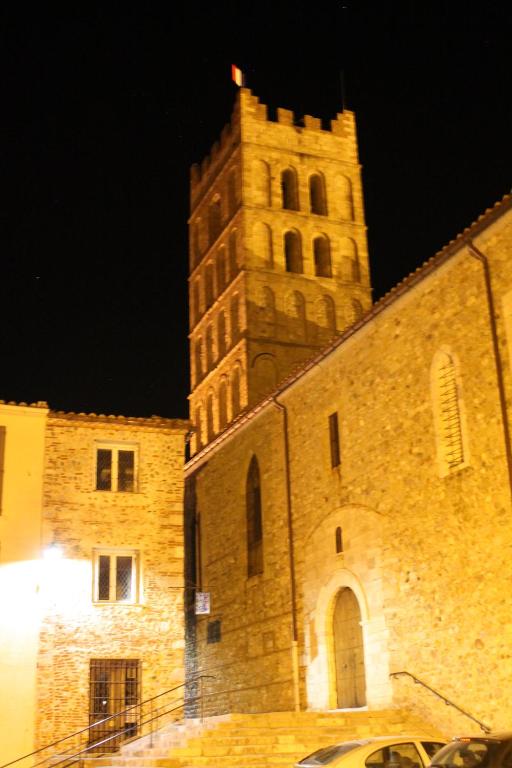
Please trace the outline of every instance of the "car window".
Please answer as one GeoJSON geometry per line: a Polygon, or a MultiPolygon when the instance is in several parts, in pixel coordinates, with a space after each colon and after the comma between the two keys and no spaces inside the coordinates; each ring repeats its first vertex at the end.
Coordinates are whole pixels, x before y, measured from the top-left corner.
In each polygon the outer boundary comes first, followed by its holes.
{"type": "Polygon", "coordinates": [[[485,768],[489,765],[491,756],[498,748],[500,742],[487,742],[477,739],[469,739],[464,741],[455,741],[447,745],[436,754],[432,765],[439,766],[446,766],[452,768],[485,768]]]}
{"type": "Polygon", "coordinates": [[[422,741],[422,745],[425,751],[429,758],[433,758],[436,752],[446,745],[442,742],[422,741]]]}
{"type": "Polygon", "coordinates": [[[414,744],[410,743],[401,743],[385,747],[371,754],[365,761],[366,768],[422,768],[423,763],[417,750],[414,744]]]}
{"type": "Polygon", "coordinates": [[[316,766],[322,766],[327,765],[341,755],[361,746],[361,742],[347,742],[322,748],[321,748],[300,761],[297,765],[305,766],[305,768],[316,766]]]}

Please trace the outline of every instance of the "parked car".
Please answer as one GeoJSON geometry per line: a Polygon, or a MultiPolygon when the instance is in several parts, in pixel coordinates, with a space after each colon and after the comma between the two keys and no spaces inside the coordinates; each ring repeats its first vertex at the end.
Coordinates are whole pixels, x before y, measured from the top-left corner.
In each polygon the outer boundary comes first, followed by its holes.
{"type": "Polygon", "coordinates": [[[481,737],[457,737],[450,742],[434,755],[431,764],[432,768],[512,768],[512,732],[497,734],[487,734],[481,737]]]}
{"type": "Polygon", "coordinates": [[[433,756],[443,747],[446,742],[435,737],[417,736],[390,736],[369,738],[343,742],[319,749],[295,764],[295,768],[317,768],[322,765],[332,768],[427,768],[433,756]]]}

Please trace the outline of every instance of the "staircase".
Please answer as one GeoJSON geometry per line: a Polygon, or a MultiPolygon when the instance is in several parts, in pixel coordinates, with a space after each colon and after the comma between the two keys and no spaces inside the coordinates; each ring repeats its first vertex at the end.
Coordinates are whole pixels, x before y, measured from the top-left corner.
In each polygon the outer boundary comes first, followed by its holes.
{"type": "Polygon", "coordinates": [[[421,734],[438,736],[432,727],[400,710],[354,711],[330,712],[281,712],[258,714],[234,714],[209,718],[201,725],[199,721],[190,720],[184,725],[169,726],[160,732],[125,745],[119,753],[106,757],[85,759],[86,768],[224,768],[292,768],[294,763],[320,747],[346,740],[382,735],[421,734]]]}

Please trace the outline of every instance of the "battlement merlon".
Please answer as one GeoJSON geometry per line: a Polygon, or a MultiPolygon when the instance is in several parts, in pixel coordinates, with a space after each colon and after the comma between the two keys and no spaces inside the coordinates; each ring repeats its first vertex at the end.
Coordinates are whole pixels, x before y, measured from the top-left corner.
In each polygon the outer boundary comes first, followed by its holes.
{"type": "Polygon", "coordinates": [[[289,109],[277,108],[277,121],[268,119],[268,107],[260,102],[258,97],[248,88],[240,88],[237,94],[230,123],[224,126],[219,141],[214,144],[210,153],[198,164],[192,165],[190,176],[192,202],[196,197],[204,183],[215,167],[224,163],[228,153],[243,140],[251,140],[267,127],[277,131],[282,126],[291,129],[305,140],[311,134],[328,141],[330,137],[339,137],[342,141],[344,159],[358,163],[358,157],[355,116],[350,110],[339,113],[330,122],[330,130],[324,129],[320,118],[309,115],[297,116],[289,109]]]}

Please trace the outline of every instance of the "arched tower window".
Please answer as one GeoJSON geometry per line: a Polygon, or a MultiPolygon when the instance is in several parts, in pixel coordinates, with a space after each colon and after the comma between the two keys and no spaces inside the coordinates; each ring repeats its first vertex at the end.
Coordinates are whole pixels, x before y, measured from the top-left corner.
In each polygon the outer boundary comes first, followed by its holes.
{"type": "Polygon", "coordinates": [[[231,300],[230,307],[230,314],[231,336],[231,345],[235,344],[238,339],[240,334],[239,315],[239,303],[238,296],[233,296],[231,300]]]}
{"type": "Polygon", "coordinates": [[[218,355],[219,359],[225,355],[226,351],[226,337],[225,316],[224,312],[220,311],[217,321],[217,333],[218,351],[218,355]]]}
{"type": "Polygon", "coordinates": [[[349,282],[352,281],[359,281],[359,264],[357,248],[355,241],[350,238],[344,237],[340,239],[339,245],[341,264],[342,279],[349,282]]]}
{"type": "Polygon", "coordinates": [[[207,372],[210,371],[213,366],[213,361],[214,357],[213,350],[213,333],[211,325],[208,325],[206,332],[206,366],[207,372]]]}
{"type": "Polygon", "coordinates": [[[195,379],[196,385],[201,379],[203,374],[202,357],[202,340],[198,339],[195,344],[194,352],[195,370],[195,379]]]}
{"type": "Polygon", "coordinates": [[[284,239],[285,263],[286,271],[299,274],[303,273],[303,263],[301,241],[300,234],[294,230],[285,232],[284,239]]]}
{"type": "Polygon", "coordinates": [[[252,169],[253,189],[253,194],[254,204],[267,207],[271,205],[271,178],[269,165],[263,160],[257,159],[253,161],[252,169]]]}
{"type": "Polygon", "coordinates": [[[233,230],[230,234],[229,239],[229,274],[230,280],[233,280],[236,275],[238,271],[237,254],[237,231],[233,230]]]}
{"type": "Polygon", "coordinates": [[[298,195],[297,176],[295,170],[291,168],[287,168],[282,172],[281,176],[282,206],[284,209],[297,211],[299,208],[298,195]]]}
{"type": "Polygon", "coordinates": [[[331,335],[335,334],[336,330],[336,310],[335,303],[332,297],[328,296],[323,296],[322,301],[324,313],[323,323],[325,328],[329,331],[331,335]]]}
{"type": "Polygon", "coordinates": [[[214,427],[213,404],[213,396],[210,392],[207,397],[206,408],[206,418],[207,438],[208,443],[213,439],[214,435],[214,427]]]}
{"type": "Polygon", "coordinates": [[[221,247],[217,255],[216,265],[217,277],[217,288],[218,294],[222,293],[222,292],[226,286],[226,255],[225,248],[221,247]]]}
{"type": "Polygon", "coordinates": [[[310,207],[311,213],[319,215],[327,215],[327,210],[325,190],[325,185],[323,176],[317,173],[309,177],[310,207]]]}
{"type": "Polygon", "coordinates": [[[350,179],[340,174],[336,179],[335,185],[336,195],[340,218],[347,220],[354,220],[353,206],[352,185],[350,179]]]}
{"type": "Polygon", "coordinates": [[[201,234],[200,229],[202,220],[198,219],[195,224],[193,228],[193,257],[194,265],[198,264],[201,258],[201,234]]]}
{"type": "Polygon", "coordinates": [[[287,316],[288,332],[291,338],[302,341],[306,339],[306,308],[305,299],[302,293],[298,291],[294,291],[288,298],[287,305],[287,316]]]}
{"type": "Polygon", "coordinates": [[[206,306],[207,310],[213,304],[214,298],[213,271],[213,266],[211,263],[207,263],[205,271],[205,294],[206,306]]]}
{"type": "Polygon", "coordinates": [[[447,351],[439,351],[433,358],[431,379],[432,383],[432,394],[437,442],[437,450],[440,469],[443,476],[455,471],[467,464],[467,448],[465,444],[462,419],[460,388],[457,375],[454,356],[447,351]]]}
{"type": "Polygon", "coordinates": [[[236,210],[237,206],[237,186],[236,171],[234,170],[229,174],[228,181],[228,200],[229,210],[230,216],[233,216],[236,210]]]}
{"type": "Polygon", "coordinates": [[[275,300],[275,295],[271,288],[266,285],[263,289],[262,323],[261,332],[267,336],[275,336],[276,317],[275,300]]]}
{"type": "Polygon", "coordinates": [[[261,496],[260,475],[257,459],[253,456],[250,463],[247,476],[246,487],[246,510],[247,534],[248,577],[263,573],[263,535],[262,512],[261,496]]]}
{"type": "Polygon", "coordinates": [[[362,305],[360,301],[356,299],[352,299],[351,303],[352,309],[353,322],[357,322],[363,315],[363,309],[362,305]]]}
{"type": "Polygon", "coordinates": [[[343,553],[343,540],[342,529],[339,525],[336,529],[335,534],[335,549],[337,554],[339,554],[343,553]]]}
{"type": "Polygon", "coordinates": [[[197,407],[195,410],[195,426],[196,432],[195,430],[196,442],[196,451],[200,450],[202,443],[202,421],[201,408],[197,407]]]}
{"type": "Polygon", "coordinates": [[[253,252],[257,259],[257,261],[265,267],[269,268],[273,268],[273,254],[272,231],[268,225],[262,222],[257,222],[254,226],[252,231],[253,245],[253,252]]]}
{"type": "Polygon", "coordinates": [[[240,368],[236,367],[233,372],[231,379],[231,401],[232,419],[240,412],[240,374],[239,369],[240,368]]]}
{"type": "Polygon", "coordinates": [[[219,390],[219,430],[222,430],[227,424],[228,417],[227,416],[227,383],[225,378],[222,378],[220,383],[219,390]]]}
{"type": "Polygon", "coordinates": [[[221,230],[221,202],[218,196],[210,204],[208,213],[209,237],[209,242],[211,246],[214,243],[220,234],[221,230]]]}
{"type": "Polygon", "coordinates": [[[313,247],[315,270],[315,276],[328,277],[328,278],[332,277],[332,271],[330,245],[329,240],[326,236],[322,235],[313,239],[313,247]]]}

